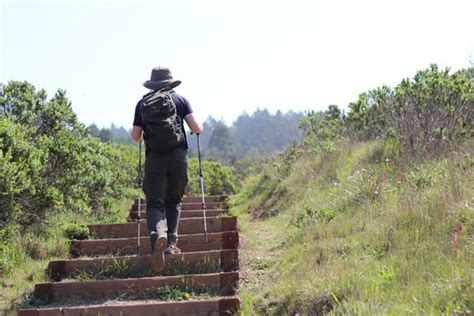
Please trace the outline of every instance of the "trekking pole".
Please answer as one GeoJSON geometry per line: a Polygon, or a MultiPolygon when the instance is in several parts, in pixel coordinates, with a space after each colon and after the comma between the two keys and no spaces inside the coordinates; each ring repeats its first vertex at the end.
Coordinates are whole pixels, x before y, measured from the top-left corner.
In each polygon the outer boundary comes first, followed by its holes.
{"type": "Polygon", "coordinates": [[[142,174],[141,165],[142,167],[141,158],[142,146],[142,142],[140,139],[139,144],[138,165],[138,178],[137,182],[138,188],[138,206],[137,227],[137,250],[138,256],[140,256],[140,246],[141,226],[141,201],[142,181],[142,174]]]}
{"type": "Polygon", "coordinates": [[[204,183],[202,171],[201,154],[200,141],[199,134],[196,134],[197,136],[198,155],[199,169],[200,184],[201,190],[201,203],[203,214],[204,225],[205,239],[206,244],[208,240],[207,231],[206,209],[205,203],[204,194],[204,183]]]}

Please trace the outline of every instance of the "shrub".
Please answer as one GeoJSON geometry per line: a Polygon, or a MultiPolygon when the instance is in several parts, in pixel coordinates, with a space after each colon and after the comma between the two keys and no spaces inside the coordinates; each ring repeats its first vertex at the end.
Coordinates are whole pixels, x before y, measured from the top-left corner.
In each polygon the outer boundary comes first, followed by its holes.
{"type": "Polygon", "coordinates": [[[304,132],[304,137],[303,144],[311,146],[311,148],[317,151],[329,152],[333,150],[335,141],[342,136],[344,128],[344,116],[340,109],[335,105],[330,105],[326,111],[324,112],[307,111],[300,122],[300,127],[304,132]]]}
{"type": "Polygon", "coordinates": [[[422,157],[439,153],[461,143],[473,135],[474,107],[474,84],[471,79],[468,71],[458,71],[451,75],[449,69],[441,70],[435,65],[431,65],[428,69],[417,72],[413,79],[405,79],[393,89],[386,86],[381,87],[360,95],[357,101],[349,104],[350,111],[346,122],[351,136],[358,139],[375,139],[381,137],[396,139],[401,143],[404,151],[414,156],[422,157]]]}
{"type": "Polygon", "coordinates": [[[68,224],[64,229],[64,234],[67,238],[72,239],[80,240],[84,240],[89,238],[89,230],[86,226],[82,225],[72,224],[68,224]]]}
{"type": "Polygon", "coordinates": [[[133,184],[134,157],[132,147],[104,144],[97,139],[88,136],[87,131],[82,124],[78,122],[64,91],[60,90],[48,101],[44,90],[35,91],[35,87],[26,82],[11,82],[7,85],[0,85],[0,210],[0,223],[18,223],[24,230],[34,225],[41,227],[49,215],[73,211],[80,214],[104,216],[109,209],[111,199],[121,196],[125,188],[133,184]]]}
{"type": "MultiPolygon", "coordinates": [[[[233,173],[232,168],[216,161],[209,161],[207,160],[202,162],[203,174],[206,195],[232,194],[235,193],[236,187],[236,179],[233,173]]],[[[198,158],[192,158],[189,160],[188,177],[188,184],[186,190],[186,194],[201,194],[200,186],[199,173],[198,158]]]]}

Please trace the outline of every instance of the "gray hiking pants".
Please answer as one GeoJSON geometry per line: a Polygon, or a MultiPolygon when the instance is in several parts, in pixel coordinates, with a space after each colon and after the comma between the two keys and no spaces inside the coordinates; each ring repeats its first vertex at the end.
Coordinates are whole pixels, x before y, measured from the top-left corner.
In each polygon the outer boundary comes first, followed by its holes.
{"type": "Polygon", "coordinates": [[[151,234],[158,231],[159,236],[162,232],[157,229],[165,226],[163,222],[167,222],[167,227],[168,243],[175,243],[177,239],[178,229],[178,225],[181,209],[181,203],[187,182],[187,151],[182,148],[178,148],[168,153],[159,153],[147,152],[145,163],[145,174],[143,186],[146,199],[147,208],[146,210],[148,231],[151,234]]]}

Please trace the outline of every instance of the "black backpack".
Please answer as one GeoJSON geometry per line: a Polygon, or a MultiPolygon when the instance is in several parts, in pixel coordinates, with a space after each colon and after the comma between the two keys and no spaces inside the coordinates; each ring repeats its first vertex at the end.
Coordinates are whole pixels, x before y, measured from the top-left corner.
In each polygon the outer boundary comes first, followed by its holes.
{"type": "Polygon", "coordinates": [[[168,91],[155,91],[144,96],[142,100],[141,117],[144,130],[144,138],[147,148],[153,152],[162,153],[168,152],[182,145],[185,141],[185,136],[183,130],[183,125],[181,117],[177,113],[177,109],[172,97],[168,91]]]}

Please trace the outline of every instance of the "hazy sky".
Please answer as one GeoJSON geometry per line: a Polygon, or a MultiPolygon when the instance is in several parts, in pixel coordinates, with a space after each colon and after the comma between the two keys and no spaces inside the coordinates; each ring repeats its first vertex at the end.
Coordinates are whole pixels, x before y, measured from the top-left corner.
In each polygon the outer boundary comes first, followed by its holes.
{"type": "Polygon", "coordinates": [[[51,97],[58,87],[66,90],[81,121],[107,127],[112,122],[120,126],[131,127],[135,103],[147,90],[140,84],[148,79],[153,66],[164,65],[170,67],[175,78],[184,82],[175,90],[188,98],[198,118],[203,119],[210,115],[230,123],[243,111],[252,112],[258,107],[274,112],[278,109],[299,111],[307,109],[322,110],[330,104],[337,104],[344,108],[362,92],[384,84],[392,85],[433,63],[457,69],[469,66],[470,59],[474,59],[474,0],[425,1],[407,0],[258,1],[146,1],[142,0],[116,1],[46,1],[0,0],[1,36],[0,63],[0,83],[12,80],[27,80],[39,88],[45,88],[51,97]]]}

